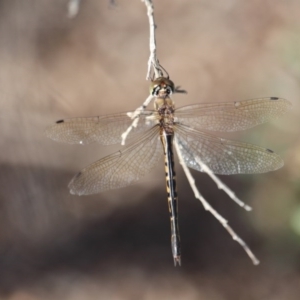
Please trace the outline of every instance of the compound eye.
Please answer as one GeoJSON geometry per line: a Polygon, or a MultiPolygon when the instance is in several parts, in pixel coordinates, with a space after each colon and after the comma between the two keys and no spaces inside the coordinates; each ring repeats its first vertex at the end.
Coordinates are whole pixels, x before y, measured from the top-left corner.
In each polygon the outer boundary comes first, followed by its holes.
{"type": "Polygon", "coordinates": [[[160,87],[158,86],[154,88],[152,94],[152,95],[157,96],[159,95],[160,87]]]}
{"type": "Polygon", "coordinates": [[[172,89],[169,87],[166,88],[166,92],[168,95],[172,94],[172,89]]]}

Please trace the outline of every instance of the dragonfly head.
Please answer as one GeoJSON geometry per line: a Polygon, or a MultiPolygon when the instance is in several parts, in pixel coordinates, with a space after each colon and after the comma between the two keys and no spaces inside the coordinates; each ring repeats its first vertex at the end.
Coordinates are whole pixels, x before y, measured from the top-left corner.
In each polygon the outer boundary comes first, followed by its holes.
{"type": "Polygon", "coordinates": [[[165,99],[166,98],[174,92],[175,87],[173,82],[167,78],[163,77],[160,77],[153,81],[152,82],[150,88],[150,92],[154,97],[161,98],[165,99]]]}

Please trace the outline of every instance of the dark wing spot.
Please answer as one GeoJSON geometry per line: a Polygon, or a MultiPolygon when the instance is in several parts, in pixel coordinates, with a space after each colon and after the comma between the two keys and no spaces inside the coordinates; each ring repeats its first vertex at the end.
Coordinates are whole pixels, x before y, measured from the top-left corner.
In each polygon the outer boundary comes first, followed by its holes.
{"type": "Polygon", "coordinates": [[[60,120],[56,121],[57,124],[62,123],[65,121],[63,120],[60,120]]]}
{"type": "Polygon", "coordinates": [[[266,149],[266,151],[270,153],[274,153],[275,152],[270,149],[266,149]]]}
{"type": "Polygon", "coordinates": [[[276,97],[270,97],[270,100],[278,100],[280,98],[276,97]]]}

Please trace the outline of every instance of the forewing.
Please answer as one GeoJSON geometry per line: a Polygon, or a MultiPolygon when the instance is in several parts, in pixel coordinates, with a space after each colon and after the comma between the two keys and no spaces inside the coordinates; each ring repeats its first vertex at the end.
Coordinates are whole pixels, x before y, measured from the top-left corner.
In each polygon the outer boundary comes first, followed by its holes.
{"type": "Polygon", "coordinates": [[[94,194],[113,189],[122,188],[135,182],[150,171],[155,165],[163,153],[159,138],[159,130],[158,126],[155,126],[144,135],[141,140],[138,140],[119,151],[113,154],[103,158],[88,166],[79,172],[72,180],[69,185],[70,192],[73,194],[82,195],[94,194]]]}
{"type": "MultiPolygon", "coordinates": [[[[116,114],[104,116],[89,117],[81,118],[71,118],[57,121],[55,124],[47,128],[45,132],[46,136],[56,141],[71,144],[87,144],[95,142],[105,145],[108,145],[121,143],[121,135],[131,125],[133,120],[129,116],[130,113],[122,113],[120,114],[116,114]]],[[[133,128],[128,137],[128,138],[132,138],[150,128],[156,123],[153,111],[143,111],[140,116],[137,127],[133,128]]]]}
{"type": "Polygon", "coordinates": [[[242,101],[222,103],[197,104],[178,108],[175,113],[177,123],[182,124],[201,130],[205,129],[205,130],[225,132],[244,130],[280,117],[285,114],[292,104],[285,99],[274,97],[269,98],[251,99],[242,101]]]}
{"type": "Polygon", "coordinates": [[[216,174],[228,175],[233,174],[241,174],[262,173],[275,170],[283,166],[283,160],[275,153],[271,150],[247,143],[229,140],[213,136],[203,132],[179,125],[180,126],[176,126],[176,140],[179,146],[183,159],[187,166],[201,172],[202,170],[201,166],[197,163],[196,158],[200,159],[202,163],[206,165],[216,174]]]}

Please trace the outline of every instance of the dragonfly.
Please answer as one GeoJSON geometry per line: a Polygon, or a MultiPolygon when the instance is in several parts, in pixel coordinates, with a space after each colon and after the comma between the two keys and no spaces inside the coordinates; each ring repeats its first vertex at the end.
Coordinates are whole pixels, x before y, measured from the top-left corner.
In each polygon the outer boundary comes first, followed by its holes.
{"type": "MultiPolygon", "coordinates": [[[[171,227],[171,247],[175,266],[181,264],[181,248],[178,221],[178,196],[176,186],[176,175],[174,167],[174,154],[173,147],[174,141],[178,145],[184,162],[188,167],[198,171],[203,171],[199,160],[209,168],[213,173],[222,175],[262,173],[277,170],[283,166],[283,161],[280,156],[271,150],[248,143],[226,139],[216,136],[213,132],[232,132],[247,129],[282,116],[290,107],[290,102],[282,98],[272,97],[221,103],[203,103],[184,106],[176,109],[171,95],[176,91],[174,83],[167,77],[159,77],[151,82],[150,92],[154,100],[154,110],[143,110],[134,118],[138,118],[137,126],[132,127],[128,137],[130,142],[120,150],[89,165],[76,174],[68,185],[71,194],[80,195],[87,195],[94,194],[109,190],[121,188],[132,184],[151,171],[164,154],[166,186],[171,227]]],[[[46,136],[56,141],[71,144],[88,144],[96,142],[105,145],[119,144],[122,140],[121,136],[132,124],[132,113],[123,113],[91,117],[70,118],[58,121],[45,130],[46,136]]]]}

